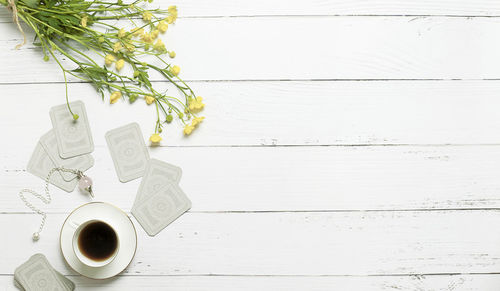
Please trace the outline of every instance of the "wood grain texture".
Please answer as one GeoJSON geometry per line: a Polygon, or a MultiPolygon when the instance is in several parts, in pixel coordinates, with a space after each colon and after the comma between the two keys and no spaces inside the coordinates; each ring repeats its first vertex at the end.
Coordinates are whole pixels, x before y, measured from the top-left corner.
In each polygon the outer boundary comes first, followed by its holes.
{"type": "MultiPolygon", "coordinates": [[[[233,147],[227,148],[183,147],[151,149],[151,156],[179,166],[184,170],[180,185],[193,201],[192,211],[198,212],[211,211],[341,211],[417,209],[500,209],[500,182],[497,178],[500,168],[500,147],[483,146],[467,147],[415,147],[233,147]]],[[[0,196],[1,211],[5,213],[20,212],[29,212],[17,196],[19,190],[26,187],[42,191],[44,181],[24,171],[33,146],[19,146],[0,156],[0,163],[4,169],[0,173],[0,187],[5,194],[0,196]]],[[[94,179],[94,191],[99,199],[111,202],[126,210],[130,210],[140,183],[140,179],[127,183],[119,183],[107,148],[99,146],[94,151],[95,165],[87,174],[94,179]]],[[[68,194],[52,186],[54,201],[48,206],[42,207],[49,212],[64,212],[90,200],[87,196],[77,192],[68,194]]]]}
{"type": "MultiPolygon", "coordinates": [[[[303,145],[331,145],[472,144],[489,144],[498,145],[500,141],[500,121],[498,114],[500,87],[500,81],[399,81],[333,82],[196,82],[192,87],[203,96],[207,105],[202,115],[207,117],[203,124],[188,138],[183,137],[179,121],[166,127],[162,144],[168,146],[218,146],[303,145]]],[[[64,103],[64,84],[36,84],[19,86],[12,85],[0,85],[0,96],[4,97],[0,109],[0,126],[7,129],[2,134],[4,147],[14,149],[20,144],[33,147],[41,135],[51,128],[48,112],[52,106],[64,103]]],[[[133,121],[139,121],[146,139],[152,132],[156,114],[153,106],[148,107],[142,99],[131,105],[125,100],[110,106],[108,100],[102,101],[90,84],[70,84],[71,100],[82,100],[86,103],[96,145],[105,145],[104,136],[106,131],[133,121]]],[[[159,83],[160,90],[170,88],[159,83]]]]}
{"type": "MultiPolygon", "coordinates": [[[[183,78],[187,80],[226,80],[339,79],[343,80],[378,79],[500,79],[500,53],[500,36],[497,32],[500,28],[500,18],[437,18],[415,17],[299,17],[267,17],[263,18],[204,18],[182,19],[167,34],[165,41],[169,48],[179,52],[174,63],[181,66],[183,78]]],[[[0,23],[0,46],[3,56],[0,60],[1,71],[0,76],[1,83],[63,82],[63,76],[55,62],[43,62],[41,50],[30,44],[19,50],[13,48],[22,38],[12,23],[0,23]]],[[[151,74],[151,80],[159,80],[158,76],[151,74]]]]}
{"type": "MultiPolygon", "coordinates": [[[[299,0],[275,0],[271,1],[263,0],[248,1],[240,0],[207,0],[203,1],[195,0],[156,0],[150,7],[160,7],[164,8],[170,5],[178,5],[180,17],[207,17],[230,16],[251,16],[282,15],[286,16],[293,15],[301,16],[306,15],[431,15],[454,16],[500,16],[500,4],[493,0],[458,0],[454,1],[446,0],[425,1],[413,0],[373,0],[369,1],[359,0],[310,0],[306,2],[299,0]]],[[[10,15],[1,8],[0,13],[0,21],[9,21],[10,15]]]]}
{"type": "MultiPolygon", "coordinates": [[[[306,213],[186,213],[155,237],[148,237],[135,221],[138,231],[138,248],[135,259],[124,273],[131,276],[145,274],[150,276],[171,275],[230,275],[345,276],[433,274],[466,273],[490,273],[498,271],[500,258],[500,234],[490,228],[500,223],[500,211],[473,211],[435,211],[306,213]]],[[[65,264],[59,251],[58,236],[65,214],[52,214],[47,217],[48,221],[41,240],[35,244],[31,242],[31,233],[38,223],[37,216],[28,214],[1,214],[0,227],[13,235],[6,236],[2,244],[0,274],[12,274],[14,268],[32,254],[38,252],[44,253],[55,268],[66,274],[72,273],[65,264]]]]}
{"type": "MultiPolygon", "coordinates": [[[[67,277],[78,285],[78,290],[136,290],[140,289],[155,290],[172,290],[209,291],[213,290],[228,291],[232,290],[251,291],[300,291],[304,290],[317,291],[331,290],[336,291],[354,290],[373,291],[405,290],[448,291],[471,291],[475,290],[488,291],[498,291],[497,287],[500,283],[500,275],[436,275],[432,276],[416,275],[414,276],[398,276],[394,277],[380,276],[361,277],[357,276],[351,277],[299,277],[265,276],[261,277],[249,276],[123,276],[114,279],[96,281],[74,276],[67,277]]],[[[5,286],[5,291],[19,291],[12,284],[13,276],[0,276],[0,285],[5,286]]]]}
{"type": "MultiPolygon", "coordinates": [[[[78,290],[136,290],[140,289],[155,290],[173,290],[210,291],[214,290],[227,291],[233,290],[250,291],[300,291],[304,290],[317,291],[331,290],[336,291],[354,290],[373,291],[405,290],[448,291],[471,291],[475,290],[488,291],[498,291],[497,287],[500,283],[500,275],[436,275],[428,276],[424,275],[400,276],[391,277],[385,276],[374,276],[364,277],[360,276],[346,277],[333,277],[315,276],[311,277],[269,276],[175,276],[122,276],[109,280],[96,281],[76,276],[68,276],[78,287],[78,290]]],[[[5,286],[5,291],[19,291],[12,285],[13,275],[0,276],[0,285],[5,286]]]]}
{"type": "MultiPolygon", "coordinates": [[[[12,48],[22,39],[5,10],[0,8],[0,127],[2,131],[0,159],[0,228],[5,235],[0,244],[0,286],[13,291],[12,272],[33,253],[43,252],[55,268],[70,276],[80,290],[345,290],[382,291],[393,290],[498,291],[500,284],[500,234],[494,229],[500,222],[500,144],[498,111],[500,88],[500,4],[494,0],[421,1],[382,0],[272,1],[188,0],[169,2],[158,0],[152,6],[178,4],[181,16],[177,25],[171,26],[165,42],[179,55],[174,62],[182,67],[182,75],[207,102],[205,123],[188,139],[182,136],[179,123],[166,128],[163,147],[150,148],[151,156],[183,167],[181,186],[193,201],[192,209],[154,238],[148,237],[133,218],[139,237],[139,252],[128,269],[114,280],[94,281],[77,276],[64,263],[58,247],[58,230],[69,211],[88,201],[88,196],[53,189],[54,202],[45,208],[50,214],[41,240],[34,245],[29,238],[40,220],[21,203],[16,192],[25,187],[41,190],[44,183],[24,170],[38,137],[51,128],[48,108],[64,102],[63,76],[54,62],[43,63],[40,50],[29,44],[17,51],[12,48]]],[[[70,82],[71,99],[86,102],[94,137],[96,165],[87,173],[94,178],[97,197],[129,211],[140,181],[119,184],[104,139],[105,131],[138,120],[147,140],[155,119],[152,106],[122,102],[111,106],[99,99],[90,85],[70,82]]],[[[162,82],[156,82],[161,89],[170,89],[162,82]]]]}

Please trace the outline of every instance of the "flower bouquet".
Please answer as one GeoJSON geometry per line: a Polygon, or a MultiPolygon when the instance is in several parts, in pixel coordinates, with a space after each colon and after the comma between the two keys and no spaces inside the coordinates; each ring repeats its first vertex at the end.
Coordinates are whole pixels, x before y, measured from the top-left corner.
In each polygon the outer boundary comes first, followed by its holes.
{"type": "Polygon", "coordinates": [[[195,95],[193,91],[179,76],[180,68],[166,61],[167,56],[171,59],[175,58],[176,52],[167,49],[160,36],[168,30],[169,26],[175,23],[178,13],[176,6],[171,6],[166,10],[145,8],[146,2],[137,0],[127,4],[119,0],[112,2],[101,0],[0,0],[1,4],[11,10],[14,22],[24,37],[24,41],[16,47],[18,48],[26,43],[26,37],[19,20],[24,21],[35,33],[33,44],[41,48],[44,60],[54,59],[62,71],[65,81],[68,110],[75,120],[79,117],[71,111],[67,84],[69,76],[92,84],[104,100],[108,99],[111,105],[124,98],[132,103],[141,98],[149,105],[154,105],[157,117],[153,133],[150,138],[151,142],[158,143],[162,139],[160,135],[165,124],[171,123],[176,118],[183,122],[185,135],[190,135],[205,118],[197,115],[205,106],[201,97],[195,95]],[[157,90],[149,80],[149,72],[156,72],[177,88],[181,96],[177,97],[157,90]],[[72,69],[62,64],[63,56],[73,64],[72,69]],[[131,67],[129,75],[121,72],[125,66],[131,67]],[[155,59],[155,63],[143,59],[155,59]]]}

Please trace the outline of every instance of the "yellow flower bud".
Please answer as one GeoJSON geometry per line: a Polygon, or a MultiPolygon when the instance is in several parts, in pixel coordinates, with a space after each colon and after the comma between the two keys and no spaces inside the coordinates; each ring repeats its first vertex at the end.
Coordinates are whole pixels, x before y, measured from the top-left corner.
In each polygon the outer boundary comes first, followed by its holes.
{"type": "Polygon", "coordinates": [[[172,14],[177,15],[178,11],[177,12],[177,7],[174,5],[170,6],[169,5],[168,9],[167,9],[170,14],[172,14]]]}
{"type": "Polygon", "coordinates": [[[170,59],[171,58],[175,58],[176,54],[175,51],[170,51],[169,54],[170,59]]]}
{"type": "Polygon", "coordinates": [[[196,113],[200,111],[204,108],[205,105],[206,104],[202,103],[202,97],[197,96],[199,97],[193,98],[188,100],[188,105],[191,112],[196,113]]]}
{"type": "Polygon", "coordinates": [[[105,56],[105,64],[109,66],[110,65],[115,61],[115,57],[112,55],[109,54],[105,56]]]}
{"type": "Polygon", "coordinates": [[[127,50],[127,51],[131,52],[135,51],[135,46],[131,44],[126,44],[125,46],[127,50]]]}
{"type": "Polygon", "coordinates": [[[180,72],[180,67],[176,65],[174,65],[174,66],[170,68],[170,72],[175,76],[177,76],[180,72]]]}
{"type": "Polygon", "coordinates": [[[120,59],[116,62],[115,66],[117,71],[120,71],[123,67],[125,62],[124,59],[120,59]]]}
{"type": "Polygon", "coordinates": [[[134,71],[133,75],[135,78],[139,76],[140,72],[138,71],[134,71]]]}
{"type": "Polygon", "coordinates": [[[185,135],[190,135],[195,128],[194,126],[189,124],[190,125],[186,125],[183,131],[185,135]]]}
{"type": "Polygon", "coordinates": [[[85,28],[86,26],[87,28],[88,16],[86,15],[82,17],[80,22],[81,26],[85,28]]]}
{"type": "Polygon", "coordinates": [[[155,39],[157,38],[159,34],[159,30],[156,29],[152,31],[151,34],[152,38],[155,39]]]}
{"type": "Polygon", "coordinates": [[[159,52],[166,50],[165,46],[161,39],[157,39],[159,40],[154,44],[153,48],[158,51],[161,51],[159,52]]]}
{"type": "Polygon", "coordinates": [[[206,117],[198,117],[194,118],[192,122],[192,126],[196,126],[200,124],[204,119],[206,117]]]}
{"type": "Polygon", "coordinates": [[[156,133],[151,135],[149,140],[154,143],[159,143],[162,139],[160,135],[156,133]]]}
{"type": "Polygon", "coordinates": [[[168,27],[168,23],[164,20],[160,21],[158,25],[158,29],[161,33],[165,33],[167,31],[168,27]]]}
{"type": "Polygon", "coordinates": [[[151,34],[150,33],[146,33],[142,35],[141,38],[144,42],[148,43],[152,43],[154,40],[151,34]]]}
{"type": "Polygon", "coordinates": [[[122,27],[118,32],[118,36],[119,38],[123,38],[126,34],[126,32],[122,27]]]}
{"type": "Polygon", "coordinates": [[[147,95],[144,97],[147,104],[150,105],[155,101],[155,98],[151,96],[147,95]]]}
{"type": "Polygon", "coordinates": [[[142,16],[143,16],[143,20],[145,21],[149,21],[147,22],[151,21],[152,17],[152,13],[148,11],[144,12],[142,16]]]}
{"type": "Polygon", "coordinates": [[[122,49],[122,44],[120,42],[116,42],[113,46],[113,51],[116,53],[122,49]]]}
{"type": "Polygon", "coordinates": [[[122,95],[120,91],[117,91],[113,92],[110,96],[110,104],[113,104],[117,102],[122,96],[122,95]]]}
{"type": "Polygon", "coordinates": [[[176,17],[172,15],[170,15],[164,20],[166,20],[168,24],[172,24],[174,21],[175,23],[176,17]]]}
{"type": "Polygon", "coordinates": [[[134,36],[140,36],[144,33],[144,29],[140,28],[135,28],[130,32],[132,32],[134,36]]]}

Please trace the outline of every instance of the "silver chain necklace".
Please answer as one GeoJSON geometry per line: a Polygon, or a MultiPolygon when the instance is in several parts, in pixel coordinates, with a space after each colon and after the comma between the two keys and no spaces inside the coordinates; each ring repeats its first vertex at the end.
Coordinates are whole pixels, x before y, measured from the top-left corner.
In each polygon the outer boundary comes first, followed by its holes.
{"type": "Polygon", "coordinates": [[[38,208],[28,201],[24,194],[27,193],[32,195],[40,200],[45,204],[50,204],[52,200],[49,190],[49,184],[50,178],[54,172],[58,171],[61,172],[65,172],[75,174],[77,179],[79,180],[79,188],[84,191],[88,192],[93,198],[94,196],[92,189],[92,180],[88,176],[84,175],[82,171],[79,170],[67,169],[63,167],[58,167],[50,170],[45,180],[45,195],[42,195],[30,189],[23,189],[19,192],[19,196],[26,206],[28,207],[36,213],[42,216],[41,222],[38,231],[34,232],[32,236],[33,241],[38,241],[41,233],[45,224],[47,215],[45,212],[38,208]]]}

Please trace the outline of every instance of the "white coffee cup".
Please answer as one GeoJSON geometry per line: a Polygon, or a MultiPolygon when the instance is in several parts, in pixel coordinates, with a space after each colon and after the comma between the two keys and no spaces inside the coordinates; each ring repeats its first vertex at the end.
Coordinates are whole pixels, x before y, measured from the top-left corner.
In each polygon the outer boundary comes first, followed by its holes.
{"type": "Polygon", "coordinates": [[[114,228],[108,223],[104,221],[96,219],[92,219],[94,220],[89,220],[84,222],[80,224],[76,223],[70,223],[77,228],[73,236],[72,243],[74,252],[79,261],[83,264],[90,267],[102,267],[107,265],[113,261],[117,254],[119,249],[120,245],[118,234],[114,228]],[[102,260],[97,260],[90,258],[84,254],[79,245],[79,238],[83,230],[90,224],[95,222],[99,222],[104,223],[114,231],[116,238],[116,247],[111,255],[109,255],[106,259],[102,260]]]}

